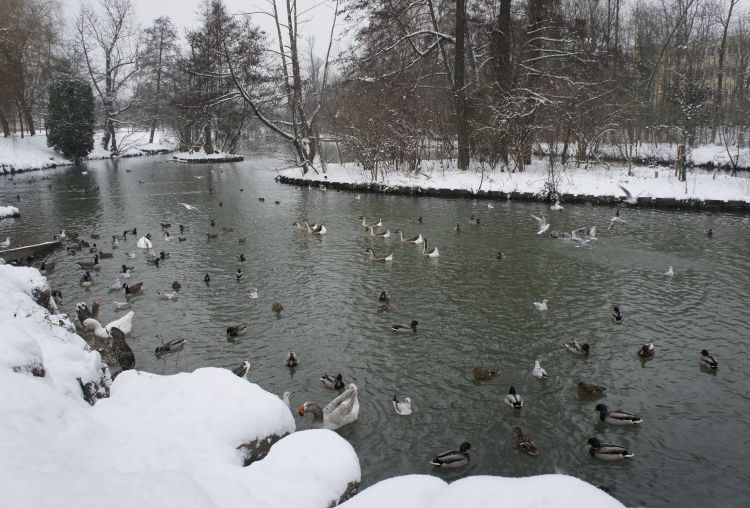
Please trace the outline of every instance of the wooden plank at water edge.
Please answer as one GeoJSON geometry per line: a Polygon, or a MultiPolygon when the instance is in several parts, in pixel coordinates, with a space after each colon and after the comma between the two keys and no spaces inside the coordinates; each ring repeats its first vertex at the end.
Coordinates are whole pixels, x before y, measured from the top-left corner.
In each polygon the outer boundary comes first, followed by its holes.
{"type": "Polygon", "coordinates": [[[51,241],[38,244],[8,249],[0,251],[0,258],[3,258],[7,262],[19,260],[28,258],[29,256],[36,257],[40,255],[51,251],[61,246],[61,241],[51,241]]]}

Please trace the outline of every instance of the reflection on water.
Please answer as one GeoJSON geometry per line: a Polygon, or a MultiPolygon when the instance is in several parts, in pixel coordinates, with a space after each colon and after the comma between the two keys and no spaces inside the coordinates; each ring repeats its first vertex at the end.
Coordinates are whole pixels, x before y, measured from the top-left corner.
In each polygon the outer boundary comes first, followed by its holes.
{"type": "MultiPolygon", "coordinates": [[[[72,313],[76,301],[102,299],[102,322],[116,319],[110,303],[125,296],[109,290],[123,262],[136,266],[130,282],[144,281],[146,292],[132,303],[136,314],[133,338],[138,368],[165,374],[208,366],[235,367],[247,358],[253,365],[249,378],[277,395],[290,390],[295,406],[307,400],[326,403],[336,395],[319,382],[321,373],[341,373],[360,387],[361,421],[339,431],[359,452],[365,486],[395,474],[432,472],[428,462],[437,453],[469,440],[478,451],[466,470],[434,473],[451,480],[469,474],[528,475],[562,471],[608,487],[628,505],[692,505],[719,499],[737,506],[750,492],[747,483],[737,481],[748,451],[748,381],[744,361],[750,329],[745,308],[750,280],[747,216],[650,210],[622,210],[628,222],[610,233],[605,230],[614,209],[569,205],[559,214],[545,211],[555,231],[598,224],[600,238],[585,248],[534,234],[540,204],[477,201],[353,194],[291,187],[273,183],[278,159],[260,158],[233,165],[182,165],[154,158],[88,163],[86,175],[72,167],[0,180],[0,203],[19,206],[22,219],[0,221],[0,237],[11,236],[15,246],[45,240],[61,229],[100,234],[99,247],[111,252],[110,235],[134,228],[153,235],[155,248],[172,254],[159,268],[148,265],[141,250],[132,261],[123,254],[135,250],[135,237],[121,243],[112,260],[105,260],[92,290],[79,288],[76,261],[90,256],[53,254],[59,266],[49,279],[66,296],[65,309],[72,313]],[[645,422],[636,428],[619,428],[595,423],[594,402],[577,398],[574,385],[581,380],[606,386],[608,407],[639,413],[645,422]],[[416,246],[366,236],[358,218],[382,218],[389,230],[403,229],[407,238],[421,232],[442,254],[437,260],[423,257],[416,246]],[[593,434],[634,449],[635,459],[625,464],[599,464],[584,454],[584,440],[593,434]],[[513,448],[511,428],[516,424],[536,440],[540,455],[530,458],[513,448]],[[188,339],[183,352],[158,358],[152,353],[157,344],[178,337],[188,339]],[[304,218],[327,224],[327,236],[310,236],[290,225],[304,218]],[[716,374],[702,373],[697,360],[703,347],[717,355],[721,364],[716,374]],[[524,409],[516,413],[502,403],[511,383],[525,397],[524,409]],[[567,353],[562,344],[573,339],[590,343],[593,353],[586,359],[567,353]],[[394,394],[413,399],[414,415],[396,416],[390,401],[394,394]],[[476,366],[501,368],[496,379],[479,383],[469,373],[476,366]],[[641,364],[635,353],[643,341],[656,344],[657,357],[641,364]],[[392,334],[389,325],[419,320],[418,335],[392,334]],[[364,251],[370,246],[379,254],[394,253],[393,264],[370,263],[364,251]],[[168,291],[175,279],[183,285],[177,301],[160,300],[157,290],[168,291]],[[390,292],[394,309],[377,313],[377,296],[383,288],[390,292]],[[288,349],[298,351],[302,363],[292,371],[283,365],[288,349]],[[227,339],[225,328],[242,323],[249,325],[246,335],[227,339]],[[550,377],[540,382],[530,374],[538,358],[550,377]],[[626,321],[617,326],[608,317],[614,304],[622,308],[626,321]],[[159,224],[171,222],[173,241],[164,243],[159,224]],[[541,313],[531,303],[547,297],[549,310],[541,313]],[[275,301],[285,306],[279,318],[270,308],[275,301]],[[675,266],[672,279],[661,275],[668,265],[675,266]],[[239,267],[247,274],[240,283],[233,276],[239,267]],[[472,214],[481,217],[480,227],[467,222],[472,214]],[[713,240],[702,232],[711,226],[713,240]],[[179,236],[179,223],[189,228],[179,236]]],[[[309,427],[309,420],[297,420],[300,428],[309,427]]]]}

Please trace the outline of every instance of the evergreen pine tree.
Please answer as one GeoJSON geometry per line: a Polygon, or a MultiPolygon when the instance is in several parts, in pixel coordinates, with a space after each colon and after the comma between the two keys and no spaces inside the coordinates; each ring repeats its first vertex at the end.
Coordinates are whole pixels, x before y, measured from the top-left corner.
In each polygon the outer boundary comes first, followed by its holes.
{"type": "Polygon", "coordinates": [[[48,133],[47,144],[63,154],[67,158],[72,159],[77,163],[93,150],[94,143],[93,134],[95,118],[95,105],[91,86],[86,82],[77,78],[66,77],[55,81],[50,87],[47,125],[48,133]]]}

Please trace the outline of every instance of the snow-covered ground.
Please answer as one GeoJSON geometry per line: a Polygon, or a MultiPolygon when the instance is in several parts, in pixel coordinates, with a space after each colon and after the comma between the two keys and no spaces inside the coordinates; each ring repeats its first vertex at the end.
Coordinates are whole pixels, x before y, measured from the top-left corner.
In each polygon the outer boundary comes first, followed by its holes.
{"type": "Polygon", "coordinates": [[[242,155],[221,152],[208,154],[206,154],[202,149],[191,152],[178,152],[173,154],[173,158],[181,162],[238,162],[243,160],[242,155]]]}
{"type": "MultiPolygon", "coordinates": [[[[7,173],[14,171],[19,172],[72,164],[72,162],[47,146],[47,136],[43,134],[21,138],[17,134],[6,138],[0,138],[0,171],[7,173]]],[[[157,131],[155,136],[154,143],[148,143],[149,131],[138,131],[130,132],[120,131],[117,136],[121,156],[135,156],[160,150],[173,151],[177,144],[163,131],[157,131]]],[[[102,132],[95,132],[94,150],[89,154],[88,159],[101,159],[110,158],[111,154],[101,146],[102,132]]]]}
{"type": "MultiPolygon", "coordinates": [[[[634,196],[642,198],[664,198],[750,202],[750,177],[730,177],[724,172],[718,172],[715,176],[710,172],[698,170],[688,174],[687,183],[678,181],[671,169],[637,166],[633,168],[633,176],[627,176],[627,168],[611,166],[609,170],[601,167],[556,169],[557,192],[561,194],[625,197],[620,185],[628,189],[634,196]]],[[[549,178],[546,161],[536,160],[522,172],[509,173],[482,167],[473,161],[469,170],[460,172],[451,161],[423,161],[419,171],[409,174],[401,172],[380,172],[377,182],[385,188],[390,187],[403,187],[427,189],[445,189],[467,191],[474,193],[481,191],[532,193],[542,195],[549,178]]],[[[334,182],[366,185],[371,183],[371,175],[355,163],[343,164],[328,164],[326,174],[308,173],[303,177],[298,169],[290,169],[279,172],[283,176],[318,182],[334,182]]]]}
{"type": "MultiPolygon", "coordinates": [[[[714,167],[731,167],[730,155],[737,163],[738,168],[750,169],[750,148],[739,148],[735,146],[729,146],[708,144],[699,146],[688,151],[688,158],[695,166],[714,167]]],[[[634,161],[645,162],[651,162],[657,164],[673,164],[677,158],[678,145],[673,143],[642,143],[635,146],[631,156],[634,161]]],[[[626,161],[626,146],[604,144],[598,147],[597,156],[613,160],[626,161]]],[[[568,153],[571,157],[575,156],[577,148],[574,143],[568,146],[568,153]]],[[[542,153],[548,153],[548,144],[539,144],[542,153]]],[[[562,149],[558,145],[557,150],[562,149]]]]}
{"type": "MultiPolygon", "coordinates": [[[[348,442],[330,430],[295,431],[294,416],[278,397],[222,368],[204,367],[193,372],[164,376],[136,371],[124,371],[112,382],[98,352],[90,350],[65,315],[50,314],[32,299],[49,290],[45,278],[34,268],[18,268],[0,264],[0,328],[0,473],[0,490],[5,506],[42,508],[63,506],[156,507],[175,506],[206,507],[331,507],[352,485],[360,482],[360,466],[355,451],[348,442]],[[241,444],[287,434],[273,445],[266,457],[242,468],[241,444]],[[95,383],[102,394],[109,388],[111,397],[99,399],[93,407],[84,401],[81,384],[95,383]]],[[[343,504],[350,508],[394,506],[416,507],[495,506],[498,502],[515,507],[548,506],[621,506],[616,500],[587,483],[561,474],[527,478],[469,477],[450,484],[432,476],[405,476],[380,482],[343,504]]]]}

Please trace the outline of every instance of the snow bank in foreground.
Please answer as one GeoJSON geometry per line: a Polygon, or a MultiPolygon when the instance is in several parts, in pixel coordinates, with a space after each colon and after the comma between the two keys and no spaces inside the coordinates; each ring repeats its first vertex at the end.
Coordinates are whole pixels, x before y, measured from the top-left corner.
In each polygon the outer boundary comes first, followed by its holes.
{"type": "Polygon", "coordinates": [[[352,499],[342,504],[342,508],[380,508],[390,506],[401,506],[413,508],[454,508],[458,506],[477,507],[489,507],[504,506],[517,508],[549,506],[579,508],[591,507],[595,508],[622,507],[621,503],[601,490],[581,480],[565,475],[550,474],[524,478],[509,478],[489,476],[479,476],[469,477],[456,481],[449,485],[435,477],[419,475],[407,476],[385,480],[367,489],[352,499]]]}
{"type": "MultiPolygon", "coordinates": [[[[109,398],[100,399],[93,408],[84,401],[81,384],[94,382],[106,389],[110,382],[99,353],[90,350],[64,315],[51,315],[31,298],[34,290],[47,290],[46,279],[35,269],[0,265],[0,330],[0,480],[3,504],[12,507],[107,506],[112,508],[188,506],[192,508],[285,508],[321,508],[331,506],[358,487],[361,475],[358,457],[350,444],[330,430],[295,431],[294,417],[280,399],[225,369],[209,368],[168,376],[125,370],[111,384],[109,398]],[[291,433],[276,442],[264,458],[242,468],[244,454],[238,447],[258,439],[266,440],[291,433]]],[[[454,508],[458,506],[595,506],[599,508],[622,506],[612,498],[585,482],[559,474],[529,478],[469,477],[449,485],[437,477],[415,475],[389,479],[370,487],[344,504],[347,508],[394,507],[454,508]]]]}
{"type": "Polygon", "coordinates": [[[10,217],[17,217],[21,215],[18,208],[11,206],[0,206],[0,219],[10,217]]]}
{"type": "Polygon", "coordinates": [[[111,386],[111,398],[99,400],[93,408],[84,401],[81,384],[103,378],[100,354],[89,350],[82,338],[68,330],[70,324],[64,316],[49,314],[32,300],[33,288],[46,289],[46,282],[36,269],[0,266],[0,328],[0,437],[0,484],[4,505],[22,507],[95,506],[103,503],[112,507],[188,506],[193,507],[322,507],[332,504],[360,479],[359,463],[353,448],[334,432],[319,430],[295,433],[275,443],[266,458],[242,468],[243,453],[237,447],[254,440],[295,431],[294,417],[280,399],[225,369],[207,368],[172,376],[162,376],[134,371],[123,372],[111,386]],[[322,467],[321,456],[336,461],[337,468],[322,467]]]}
{"type": "MultiPolygon", "coordinates": [[[[557,173],[557,189],[560,194],[625,197],[618,185],[623,185],[635,196],[650,198],[663,198],[735,201],[750,202],[750,178],[728,176],[724,173],[718,173],[714,179],[711,173],[700,171],[688,175],[687,182],[679,182],[669,168],[633,167],[634,176],[628,176],[625,168],[606,169],[598,167],[589,169],[581,168],[568,168],[557,173]]],[[[386,187],[413,187],[417,188],[466,190],[475,193],[480,191],[513,192],[542,194],[548,179],[547,167],[544,161],[537,160],[522,172],[511,173],[487,169],[483,172],[480,166],[473,161],[469,171],[460,171],[449,161],[423,161],[419,171],[411,174],[399,172],[379,173],[378,183],[386,187]]],[[[371,184],[371,177],[358,164],[344,164],[329,164],[325,175],[309,172],[303,177],[298,169],[289,169],[279,173],[284,176],[309,180],[358,184],[371,184]]]]}

